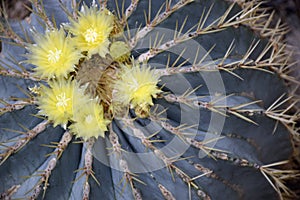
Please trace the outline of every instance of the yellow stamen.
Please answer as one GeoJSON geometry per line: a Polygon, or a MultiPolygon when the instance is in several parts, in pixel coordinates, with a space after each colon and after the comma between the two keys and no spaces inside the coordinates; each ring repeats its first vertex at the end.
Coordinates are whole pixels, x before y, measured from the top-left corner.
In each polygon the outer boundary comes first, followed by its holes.
{"type": "Polygon", "coordinates": [[[86,41],[90,43],[94,43],[96,40],[98,36],[98,33],[94,30],[96,29],[90,28],[86,30],[84,34],[84,37],[86,41]]]}
{"type": "Polygon", "coordinates": [[[48,61],[52,64],[54,64],[58,62],[61,56],[62,52],[62,50],[58,50],[56,47],[54,51],[50,50],[48,52],[49,54],[47,55],[48,61]]]}
{"type": "Polygon", "coordinates": [[[67,102],[71,99],[70,98],[66,98],[66,94],[64,93],[62,93],[58,95],[57,94],[56,98],[58,102],[56,103],[56,107],[59,107],[57,108],[61,107],[65,108],[68,104],[67,102]]]}
{"type": "Polygon", "coordinates": [[[89,124],[92,122],[93,118],[90,114],[85,117],[85,122],[89,124]]]}

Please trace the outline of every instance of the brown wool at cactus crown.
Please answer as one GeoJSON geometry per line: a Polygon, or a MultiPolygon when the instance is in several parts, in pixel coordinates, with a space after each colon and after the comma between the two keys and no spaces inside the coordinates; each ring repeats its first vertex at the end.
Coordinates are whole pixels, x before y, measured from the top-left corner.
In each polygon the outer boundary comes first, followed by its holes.
{"type": "Polygon", "coordinates": [[[297,199],[298,191],[295,183],[299,182],[299,135],[298,131],[299,109],[297,92],[299,85],[296,75],[297,62],[293,60],[295,54],[287,43],[288,28],[268,6],[276,4],[259,1],[222,0],[208,1],[185,0],[171,1],[125,0],[71,1],[63,0],[47,1],[31,0],[21,5],[24,15],[14,16],[12,10],[19,10],[19,4],[3,4],[1,11],[0,30],[1,43],[0,62],[0,181],[0,199],[191,199],[219,200],[228,199],[297,199]]]}

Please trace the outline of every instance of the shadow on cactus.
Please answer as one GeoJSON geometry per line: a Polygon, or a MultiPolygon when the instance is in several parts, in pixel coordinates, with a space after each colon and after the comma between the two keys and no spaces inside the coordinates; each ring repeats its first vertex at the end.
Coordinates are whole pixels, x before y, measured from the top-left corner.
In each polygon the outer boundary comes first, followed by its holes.
{"type": "Polygon", "coordinates": [[[9,20],[4,10],[1,26],[1,40],[2,44],[0,74],[1,82],[0,99],[1,103],[0,112],[0,194],[3,199],[194,199],[279,199],[294,198],[296,194],[285,184],[300,175],[290,164],[296,153],[295,147],[300,140],[295,128],[298,114],[294,107],[297,102],[289,88],[299,83],[289,73],[293,67],[289,52],[282,40],[287,28],[279,23],[272,27],[272,17],[255,1],[199,1],[195,0],[161,1],[87,1],[81,2],[61,0],[53,1],[42,1],[32,0],[31,16],[21,21],[9,20]]]}

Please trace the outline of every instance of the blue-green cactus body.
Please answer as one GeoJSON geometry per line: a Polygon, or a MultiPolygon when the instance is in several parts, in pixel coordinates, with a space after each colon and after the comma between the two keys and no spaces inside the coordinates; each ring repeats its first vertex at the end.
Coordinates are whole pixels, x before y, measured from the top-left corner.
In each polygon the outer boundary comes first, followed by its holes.
{"type": "MultiPolygon", "coordinates": [[[[58,27],[69,22],[68,17],[73,17],[73,7],[71,1],[45,1],[41,2],[33,1],[33,12],[27,20],[2,22],[3,29],[0,74],[0,99],[2,104],[0,108],[0,193],[3,199],[31,198],[36,199],[206,199],[278,199],[289,194],[282,184],[296,172],[283,170],[277,167],[286,163],[293,155],[292,132],[296,117],[290,114],[289,105],[293,102],[285,83],[288,76],[282,72],[290,62],[281,40],[282,34],[278,27],[272,28],[274,35],[267,35],[265,30],[260,26],[263,20],[267,18],[259,7],[258,2],[246,3],[239,1],[231,7],[231,1],[187,1],[124,1],[124,7],[133,6],[133,13],[126,20],[124,12],[120,14],[126,22],[124,35],[130,39],[127,30],[131,30],[131,55],[140,62],[146,61],[152,69],[160,75],[158,86],[163,92],[153,99],[154,104],[147,118],[136,118],[136,112],[132,108],[125,116],[113,118],[104,138],[100,137],[96,140],[81,141],[63,128],[58,126],[54,128],[48,118],[38,117],[39,110],[36,106],[36,95],[29,91],[34,85],[45,82],[34,75],[32,70],[35,66],[25,63],[27,50],[25,46],[34,41],[34,32],[43,33],[49,24],[58,27]],[[142,32],[145,25],[144,13],[151,13],[147,28],[154,30],[142,32]],[[141,35],[148,33],[136,42],[133,35],[141,35]],[[189,44],[190,40],[200,46],[198,50],[189,44]],[[164,20],[158,21],[158,10],[164,20]],[[161,45],[173,40],[167,48],[161,45]],[[177,37],[167,34],[177,31],[177,37]],[[153,46],[149,52],[149,40],[153,46]],[[197,53],[197,64],[193,63],[197,53]],[[150,154],[144,157],[136,154],[150,154]],[[16,37],[10,36],[12,31],[16,37]]],[[[117,8],[114,1],[107,1],[107,8],[117,15],[117,8]]],[[[118,2],[118,8],[122,8],[122,2],[118,2]]],[[[85,1],[89,7],[93,2],[85,1]]]]}

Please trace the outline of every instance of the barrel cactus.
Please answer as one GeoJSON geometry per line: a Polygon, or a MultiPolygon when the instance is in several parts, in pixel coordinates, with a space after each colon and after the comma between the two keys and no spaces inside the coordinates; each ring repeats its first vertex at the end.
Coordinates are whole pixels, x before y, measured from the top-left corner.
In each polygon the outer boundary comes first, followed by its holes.
{"type": "Polygon", "coordinates": [[[143,0],[105,1],[32,0],[31,15],[20,21],[8,19],[4,9],[1,21],[0,114],[0,194],[2,199],[199,199],[276,199],[295,198],[295,194],[289,187],[288,183],[299,176],[292,163],[297,162],[297,147],[299,140],[296,124],[298,117],[296,97],[292,91],[299,82],[290,75],[293,70],[294,64],[284,42],[285,26],[272,20],[273,15],[262,9],[259,1],[223,0],[176,0],[149,1],[143,0]]]}

